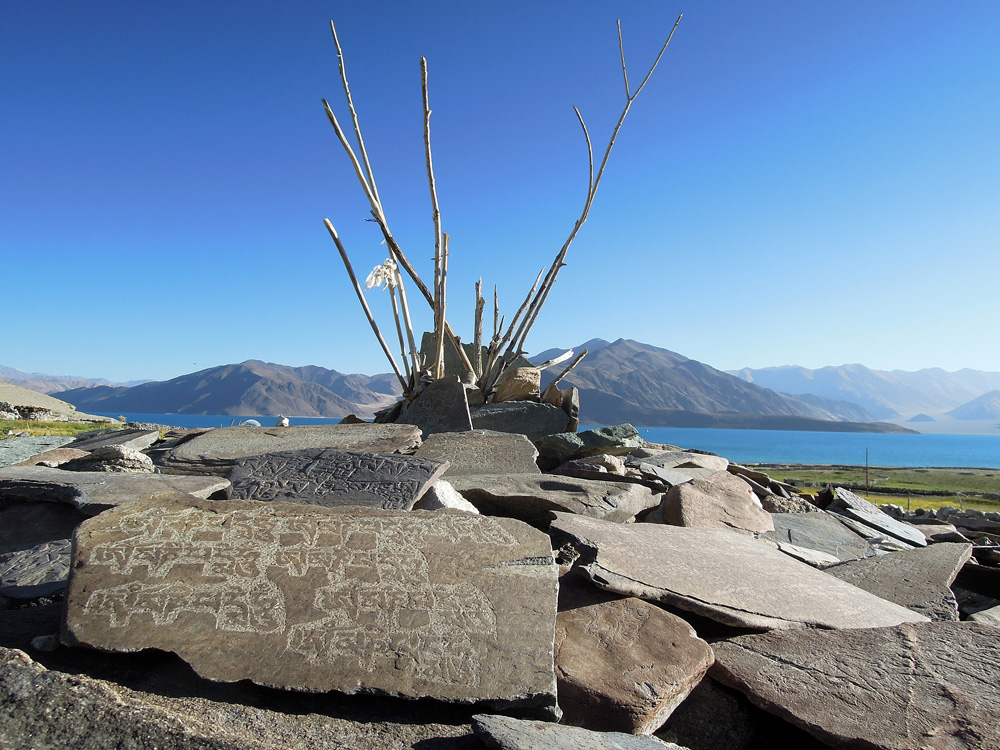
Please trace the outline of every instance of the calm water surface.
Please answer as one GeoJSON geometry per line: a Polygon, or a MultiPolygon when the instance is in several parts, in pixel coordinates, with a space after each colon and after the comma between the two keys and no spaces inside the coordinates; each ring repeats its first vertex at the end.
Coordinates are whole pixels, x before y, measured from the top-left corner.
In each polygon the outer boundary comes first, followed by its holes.
{"type": "MultiPolygon", "coordinates": [[[[897,434],[847,433],[754,430],[639,427],[640,436],[651,442],[667,443],[714,452],[738,463],[791,463],[865,465],[867,450],[868,464],[875,466],[919,467],[923,466],[1000,468],[1000,435],[897,434]]],[[[131,421],[159,423],[184,427],[225,427],[238,424],[247,419],[257,419],[263,426],[274,426],[275,416],[190,415],[133,413],[124,415],[131,421]]],[[[292,424],[326,424],[340,422],[335,418],[294,418],[292,424]]]]}

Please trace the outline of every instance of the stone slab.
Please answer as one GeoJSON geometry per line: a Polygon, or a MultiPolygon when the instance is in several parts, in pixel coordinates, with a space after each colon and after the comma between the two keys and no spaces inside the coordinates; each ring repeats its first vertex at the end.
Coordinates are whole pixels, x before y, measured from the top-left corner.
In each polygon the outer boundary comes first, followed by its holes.
{"type": "Polygon", "coordinates": [[[450,480],[454,487],[483,514],[517,518],[534,525],[547,526],[551,511],[563,511],[621,523],[630,520],[637,514],[658,504],[659,498],[649,488],[639,484],[611,481],[592,480],[542,474],[459,476],[450,480]]]}
{"type": "Polygon", "coordinates": [[[576,727],[564,726],[546,722],[518,719],[505,716],[477,714],[473,718],[473,730],[490,750],[685,750],[674,744],[665,742],[655,737],[631,735],[617,732],[603,733],[576,727]]]}
{"type": "Polygon", "coordinates": [[[449,480],[458,476],[507,473],[518,474],[541,474],[536,462],[538,451],[526,435],[485,430],[474,430],[466,432],[441,433],[428,436],[414,453],[417,457],[439,461],[448,461],[450,465],[446,473],[449,480]]]}
{"type": "Polygon", "coordinates": [[[523,434],[534,440],[549,435],[562,432],[567,429],[570,418],[562,409],[546,404],[524,401],[492,403],[472,407],[470,411],[474,429],[480,429],[523,434]]]}
{"type": "Polygon", "coordinates": [[[714,659],[711,649],[684,620],[639,598],[608,595],[579,576],[571,574],[561,578],[557,620],[555,664],[560,707],[563,711],[563,723],[598,731],[648,735],[658,729],[701,679],[714,659]]]}
{"type": "Polygon", "coordinates": [[[997,720],[997,707],[1000,703],[1000,642],[996,629],[976,623],[933,623],[902,624],[896,627],[833,631],[788,631],[745,636],[713,644],[717,660],[711,671],[712,677],[744,693],[753,703],[799,726],[833,747],[858,747],[903,750],[919,748],[1000,748],[1000,724],[997,720]]]}
{"type": "Polygon", "coordinates": [[[839,561],[861,559],[876,554],[865,539],[847,527],[834,515],[817,510],[813,513],[772,513],[774,532],[768,532],[764,536],[780,544],[790,544],[819,551],[831,555],[839,561]]]}
{"type": "Polygon", "coordinates": [[[65,462],[75,459],[89,456],[89,452],[66,447],[48,450],[12,465],[19,466],[32,466],[44,463],[49,466],[54,468],[65,462]]]}
{"type": "Polygon", "coordinates": [[[765,511],[756,496],[743,479],[724,470],[719,470],[709,477],[675,485],[667,493],[662,503],[664,522],[678,526],[712,528],[725,528],[742,532],[769,532],[775,530],[770,514],[765,511]]]}
{"type": "Polygon", "coordinates": [[[843,563],[824,569],[827,573],[887,600],[895,602],[934,621],[959,621],[958,605],[950,588],[961,568],[971,555],[971,544],[939,543],[926,547],[843,563]]]}
{"type": "Polygon", "coordinates": [[[103,430],[98,434],[87,437],[83,437],[73,441],[66,447],[92,452],[100,448],[111,446],[120,446],[132,448],[141,451],[149,447],[160,438],[159,430],[127,429],[110,429],[103,430]]]}
{"type": "Polygon", "coordinates": [[[461,703],[485,701],[497,707],[540,707],[555,715],[555,680],[552,668],[557,575],[547,537],[521,522],[450,511],[397,512],[355,507],[329,508],[282,503],[190,500],[132,504],[113,509],[85,522],[77,532],[62,640],[125,653],[150,648],[175,652],[205,678],[224,681],[250,680],[263,685],[313,692],[371,693],[412,698],[429,697],[461,703]]]}
{"type": "Polygon", "coordinates": [[[579,553],[582,569],[600,588],[667,604],[732,626],[763,629],[880,627],[915,621],[925,622],[926,618],[794,560],[773,547],[739,533],[722,529],[678,527],[656,524],[618,524],[557,512],[550,528],[556,548],[569,544],[579,553]]]}
{"type": "Polygon", "coordinates": [[[86,517],[83,513],[69,505],[46,502],[19,502],[11,500],[0,500],[0,554],[28,549],[42,543],[71,538],[75,529],[86,517]]]}
{"type": "Polygon", "coordinates": [[[240,500],[285,501],[330,507],[348,505],[375,507],[391,510],[410,510],[414,504],[448,467],[447,463],[397,454],[344,451],[333,449],[310,449],[299,451],[282,452],[238,460],[230,475],[232,486],[229,497],[240,500]]]}
{"type": "Polygon", "coordinates": [[[872,503],[843,488],[837,487],[834,491],[834,497],[825,510],[838,513],[859,522],[867,525],[887,535],[912,545],[922,547],[928,545],[925,536],[913,526],[897,520],[882,511],[872,503]]]}
{"type": "Polygon", "coordinates": [[[0,467],[0,496],[9,500],[66,502],[89,515],[94,515],[112,507],[128,502],[165,494],[182,493],[205,498],[226,490],[231,485],[228,479],[211,476],[187,476],[152,474],[121,474],[101,472],[71,472],[41,466],[21,467],[0,467]]]}
{"type": "Polygon", "coordinates": [[[1000,628],[1000,606],[994,607],[971,614],[968,618],[969,621],[985,624],[1000,628]]]}
{"type": "Polygon", "coordinates": [[[412,425],[398,424],[364,424],[310,425],[266,428],[245,426],[221,428],[206,431],[180,443],[170,450],[158,455],[155,459],[164,470],[180,473],[227,474],[237,459],[253,457],[275,452],[321,448],[384,453],[409,452],[420,445],[420,429],[412,425]]]}
{"type": "Polygon", "coordinates": [[[548,466],[554,467],[573,459],[601,454],[622,455],[645,444],[635,427],[630,424],[625,424],[596,428],[579,432],[560,432],[544,438],[538,441],[539,450],[543,460],[548,466]]]}
{"type": "Polygon", "coordinates": [[[726,471],[729,465],[729,461],[723,457],[715,455],[686,451],[661,451],[645,457],[640,460],[645,463],[655,466],[682,470],[689,469],[707,469],[713,472],[726,471]]]}
{"type": "Polygon", "coordinates": [[[29,548],[0,554],[0,595],[16,599],[32,599],[49,596],[63,590],[68,577],[70,562],[71,541],[67,539],[40,542],[29,548]]]}
{"type": "Polygon", "coordinates": [[[425,438],[429,435],[440,433],[465,432],[472,429],[472,424],[466,390],[455,376],[440,379],[430,383],[397,419],[397,424],[408,424],[418,426],[425,438]]]}

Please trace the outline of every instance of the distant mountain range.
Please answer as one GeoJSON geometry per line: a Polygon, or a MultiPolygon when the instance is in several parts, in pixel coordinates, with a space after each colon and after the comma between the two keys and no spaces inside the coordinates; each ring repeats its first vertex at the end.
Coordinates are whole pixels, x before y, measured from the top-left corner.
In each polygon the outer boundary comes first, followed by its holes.
{"type": "MultiPolygon", "coordinates": [[[[590,353],[563,381],[581,389],[581,421],[592,424],[631,423],[644,426],[672,426],[863,431],[902,430],[875,420],[934,422],[938,419],[1000,420],[1000,373],[967,370],[876,371],[858,364],[812,370],[790,366],[724,372],[672,351],[625,339],[610,342],[596,338],[573,349],[590,353]]],[[[393,375],[350,375],[316,366],[292,367],[251,360],[241,363],[210,368],[162,382],[144,382],[130,386],[89,379],[28,373],[0,365],[0,379],[63,399],[84,411],[110,413],[159,413],[245,415],[278,415],[337,418],[353,413],[366,418],[397,400],[400,388],[393,375]]],[[[554,357],[564,349],[551,349],[531,357],[536,363],[554,357]]],[[[560,368],[554,367],[543,373],[543,388],[560,368]]]]}
{"type": "MultiPolygon", "coordinates": [[[[935,367],[911,372],[898,370],[888,371],[874,370],[858,364],[812,369],[795,366],[785,366],[756,369],[746,368],[730,373],[748,382],[780,392],[794,395],[811,394],[828,398],[848,401],[862,407],[878,419],[908,419],[919,414],[948,413],[958,419],[990,419],[999,415],[971,417],[974,407],[966,410],[960,408],[989,392],[1000,389],[1000,373],[966,369],[950,372],[935,367]]],[[[983,414],[989,412],[981,409],[976,413],[983,414]]]]}
{"type": "MultiPolygon", "coordinates": [[[[561,382],[578,387],[581,398],[581,422],[602,424],[626,421],[645,426],[725,427],[735,428],[866,431],[906,431],[891,425],[872,424],[875,418],[856,405],[822,397],[799,397],[782,395],[668,350],[625,339],[610,342],[594,339],[573,348],[578,353],[587,348],[588,356],[561,382]]],[[[533,356],[532,361],[540,363],[561,353],[564,349],[550,349],[533,356]]],[[[543,387],[554,378],[557,367],[543,372],[543,387]]]]}
{"type": "Polygon", "coordinates": [[[104,385],[76,388],[59,393],[58,397],[80,408],[95,412],[114,413],[118,412],[238,415],[285,415],[303,417],[342,417],[352,413],[369,419],[375,411],[395,403],[400,393],[398,382],[393,375],[347,375],[317,366],[290,367],[253,360],[241,363],[216,367],[160,382],[149,382],[130,387],[104,385]]]}

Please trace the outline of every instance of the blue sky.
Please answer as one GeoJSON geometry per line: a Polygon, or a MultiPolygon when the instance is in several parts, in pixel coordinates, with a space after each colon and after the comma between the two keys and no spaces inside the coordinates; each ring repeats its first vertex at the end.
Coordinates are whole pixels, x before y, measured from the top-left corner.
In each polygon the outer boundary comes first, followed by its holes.
{"type": "MultiPolygon", "coordinates": [[[[501,309],[510,315],[565,239],[584,202],[587,166],[585,146],[572,106],[579,106],[600,151],[624,103],[615,21],[622,20],[631,81],[639,80],[680,12],[686,14],[656,73],[625,122],[595,204],[527,344],[531,352],[597,338],[634,338],[725,369],[791,364],[813,367],[857,361],[877,369],[962,368],[1000,370],[996,301],[1000,245],[1000,3],[978,2],[606,2],[116,2],[40,2],[0,2],[0,251],[4,308],[0,333],[0,363],[26,370],[124,380],[159,379],[249,358],[370,373],[388,371],[321,220],[334,221],[361,277],[387,256],[352,171],[324,115],[320,99],[326,96],[346,121],[328,20],[336,20],[359,113],[391,229],[426,279],[431,276],[433,237],[422,142],[419,56],[428,57],[435,167],[444,228],[452,236],[448,319],[471,340],[474,279],[499,287],[501,309]]],[[[391,325],[385,291],[369,296],[387,332],[391,325]]],[[[414,300],[418,328],[431,326],[428,310],[414,300]]]]}

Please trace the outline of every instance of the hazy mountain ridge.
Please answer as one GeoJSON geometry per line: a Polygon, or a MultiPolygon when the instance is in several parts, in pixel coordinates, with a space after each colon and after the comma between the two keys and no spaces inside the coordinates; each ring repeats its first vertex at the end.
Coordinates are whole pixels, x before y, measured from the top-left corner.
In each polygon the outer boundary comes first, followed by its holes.
{"type": "Polygon", "coordinates": [[[1000,390],[992,390],[948,412],[949,415],[958,419],[979,420],[990,420],[1000,418],[1000,390]]]}
{"type": "Polygon", "coordinates": [[[903,419],[923,412],[936,413],[962,406],[992,390],[1000,389],[1000,373],[967,369],[949,372],[939,368],[929,368],[917,371],[879,371],[857,364],[812,369],[796,366],[782,366],[756,369],[746,368],[730,373],[749,382],[799,396],[810,394],[847,401],[859,405],[879,419],[903,419]]]}
{"type": "MultiPolygon", "coordinates": [[[[780,429],[826,429],[824,419],[856,423],[873,421],[872,416],[856,406],[827,399],[801,399],[777,393],[668,350],[624,339],[611,343],[598,339],[574,348],[577,353],[588,347],[590,353],[562,382],[581,389],[581,421],[593,423],[609,423],[627,421],[646,426],[754,427],[780,429]]],[[[553,357],[564,350],[550,349],[531,358],[537,362],[553,357]]],[[[554,378],[557,367],[543,373],[543,386],[554,378]]]]}
{"type": "Polygon", "coordinates": [[[134,381],[124,384],[117,383],[104,379],[70,375],[52,375],[34,372],[30,373],[11,367],[0,365],[0,381],[5,381],[41,393],[48,394],[65,391],[70,389],[106,385],[135,385],[144,381],[134,381]]]}
{"type": "Polygon", "coordinates": [[[398,382],[390,375],[367,376],[358,374],[344,374],[318,366],[291,367],[253,360],[241,363],[210,368],[162,382],[150,382],[132,387],[100,386],[74,389],[59,393],[59,397],[81,408],[104,412],[123,412],[241,415],[285,415],[303,417],[343,417],[350,413],[369,418],[375,411],[393,403],[399,396],[398,382]]]}

